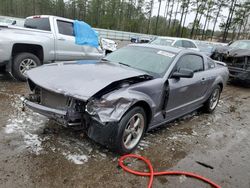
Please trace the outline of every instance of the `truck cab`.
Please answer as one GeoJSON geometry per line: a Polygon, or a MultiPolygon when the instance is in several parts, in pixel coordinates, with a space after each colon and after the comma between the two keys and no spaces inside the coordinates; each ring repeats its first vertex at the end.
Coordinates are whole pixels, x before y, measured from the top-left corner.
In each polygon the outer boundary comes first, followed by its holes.
{"type": "Polygon", "coordinates": [[[74,20],[64,18],[55,16],[43,15],[27,17],[24,23],[24,28],[12,26],[8,26],[0,27],[0,41],[4,41],[0,47],[0,64],[5,65],[7,71],[11,73],[15,78],[22,81],[26,81],[26,71],[30,69],[41,65],[45,63],[49,63],[57,61],[64,61],[100,59],[104,54],[100,47],[96,48],[85,45],[77,45],[75,42],[75,38],[73,26],[74,20]]]}

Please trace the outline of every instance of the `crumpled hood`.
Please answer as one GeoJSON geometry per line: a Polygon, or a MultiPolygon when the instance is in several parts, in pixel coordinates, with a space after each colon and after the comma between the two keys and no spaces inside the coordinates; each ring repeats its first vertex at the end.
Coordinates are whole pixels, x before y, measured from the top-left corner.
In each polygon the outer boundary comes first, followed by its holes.
{"type": "Polygon", "coordinates": [[[232,48],[234,49],[230,49],[228,52],[228,55],[231,56],[235,57],[250,56],[250,50],[246,49],[240,49],[232,48]]]}
{"type": "Polygon", "coordinates": [[[83,61],[67,62],[50,64],[35,68],[27,72],[28,79],[29,79],[37,85],[47,90],[62,94],[76,98],[86,101],[87,100],[99,91],[114,82],[134,77],[146,75],[146,73],[141,71],[117,64],[92,60],[83,61]]]}
{"type": "Polygon", "coordinates": [[[215,53],[216,52],[220,53],[225,54],[231,49],[233,49],[228,46],[220,46],[222,47],[218,47],[215,49],[215,53]]]}
{"type": "Polygon", "coordinates": [[[248,49],[243,49],[233,48],[229,46],[224,46],[222,47],[216,48],[216,50],[215,51],[219,53],[224,54],[228,56],[239,57],[246,56],[250,56],[250,50],[248,49]]]}

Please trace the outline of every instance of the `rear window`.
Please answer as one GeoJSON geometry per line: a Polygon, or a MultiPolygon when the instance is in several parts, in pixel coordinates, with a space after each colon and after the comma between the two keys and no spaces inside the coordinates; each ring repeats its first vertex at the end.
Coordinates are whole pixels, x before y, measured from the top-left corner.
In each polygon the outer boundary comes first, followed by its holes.
{"type": "Polygon", "coordinates": [[[174,40],[161,38],[157,38],[151,42],[151,44],[160,45],[167,46],[171,46],[174,40]]]}
{"type": "Polygon", "coordinates": [[[42,30],[47,31],[51,31],[49,20],[49,18],[29,18],[25,20],[24,27],[34,29],[42,30]]]}
{"type": "Polygon", "coordinates": [[[191,41],[183,40],[183,47],[186,48],[196,48],[196,47],[191,41]]]}

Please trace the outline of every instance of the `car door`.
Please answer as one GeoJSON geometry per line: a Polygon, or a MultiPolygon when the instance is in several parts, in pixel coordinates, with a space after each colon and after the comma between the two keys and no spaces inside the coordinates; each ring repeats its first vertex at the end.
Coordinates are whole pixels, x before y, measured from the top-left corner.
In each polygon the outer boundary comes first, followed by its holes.
{"type": "Polygon", "coordinates": [[[180,78],[178,79],[170,77],[168,81],[169,83],[169,95],[167,104],[166,109],[166,113],[169,118],[177,117],[186,113],[190,111],[201,104],[201,102],[205,94],[207,86],[206,85],[206,79],[204,76],[204,61],[203,57],[196,54],[184,54],[179,60],[174,68],[172,72],[178,71],[181,69],[187,69],[191,70],[195,73],[192,78],[180,78]]]}
{"type": "Polygon", "coordinates": [[[73,22],[69,21],[62,20],[58,19],[55,19],[55,21],[54,25],[57,25],[56,30],[56,59],[57,61],[68,60],[79,60],[83,58],[82,47],[81,45],[76,45],[75,42],[75,38],[73,28],[73,22]]]}

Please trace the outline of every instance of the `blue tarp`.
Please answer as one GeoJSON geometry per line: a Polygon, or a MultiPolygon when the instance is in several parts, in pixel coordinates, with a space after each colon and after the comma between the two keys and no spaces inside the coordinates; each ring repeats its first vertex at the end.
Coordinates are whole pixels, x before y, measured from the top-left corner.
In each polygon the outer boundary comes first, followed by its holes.
{"type": "Polygon", "coordinates": [[[94,47],[98,47],[99,46],[98,41],[98,35],[94,29],[92,29],[92,27],[86,23],[82,21],[75,20],[74,23],[74,29],[75,39],[75,43],[79,45],[86,45],[94,47]]]}

